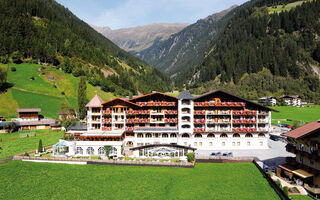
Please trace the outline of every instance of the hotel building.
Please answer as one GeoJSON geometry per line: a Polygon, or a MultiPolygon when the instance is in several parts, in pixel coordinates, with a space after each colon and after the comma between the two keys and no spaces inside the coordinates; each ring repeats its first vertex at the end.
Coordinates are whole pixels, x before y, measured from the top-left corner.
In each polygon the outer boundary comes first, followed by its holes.
{"type": "Polygon", "coordinates": [[[160,150],[172,152],[177,150],[184,153],[191,150],[223,150],[246,149],[264,149],[268,148],[268,138],[271,127],[271,109],[220,90],[216,90],[207,93],[200,96],[194,97],[187,91],[182,92],[178,97],[171,96],[160,92],[155,92],[130,99],[115,98],[115,99],[105,102],[97,95],[87,104],[87,131],[67,131],[67,135],[73,136],[73,140],[63,141],[68,147],[67,155],[71,156],[104,155],[105,153],[104,146],[112,146],[110,154],[119,156],[122,154],[139,156],[139,152],[145,147],[153,152],[159,150],[159,155],[163,155],[160,150]]]}

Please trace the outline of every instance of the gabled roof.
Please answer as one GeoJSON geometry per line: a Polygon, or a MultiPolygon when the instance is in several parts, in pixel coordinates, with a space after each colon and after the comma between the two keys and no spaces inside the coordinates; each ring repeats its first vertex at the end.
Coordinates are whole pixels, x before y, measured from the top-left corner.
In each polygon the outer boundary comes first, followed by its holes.
{"type": "Polygon", "coordinates": [[[75,125],[67,127],[67,130],[70,131],[86,131],[87,130],[87,126],[82,124],[79,122],[78,121],[75,125]]]}
{"type": "Polygon", "coordinates": [[[285,95],[278,98],[295,98],[293,99],[301,98],[299,95],[285,95]]]}
{"type": "Polygon", "coordinates": [[[104,102],[100,96],[96,94],[90,101],[86,106],[87,107],[102,107],[103,102],[104,102]]]}
{"type": "Polygon", "coordinates": [[[111,103],[116,103],[117,101],[120,102],[118,101],[123,102],[126,104],[131,105],[129,106],[142,107],[138,105],[125,99],[120,98],[116,98],[114,99],[113,99],[109,101],[102,103],[104,105],[113,104],[111,103]]]}
{"type": "Polygon", "coordinates": [[[285,132],[285,136],[290,137],[295,139],[299,139],[309,135],[317,132],[318,131],[320,136],[320,121],[314,121],[316,122],[311,122],[305,125],[293,130],[286,133],[285,132]]]}
{"type": "Polygon", "coordinates": [[[169,97],[174,99],[178,99],[177,98],[171,95],[166,94],[161,92],[155,92],[151,93],[143,95],[136,97],[130,99],[130,101],[135,101],[144,97],[151,96],[157,94],[158,94],[169,97]]]}
{"type": "Polygon", "coordinates": [[[16,112],[20,113],[29,112],[41,112],[41,109],[39,108],[19,108],[21,109],[16,109],[16,112]]]}
{"type": "Polygon", "coordinates": [[[191,100],[195,98],[186,90],[182,92],[181,92],[178,97],[178,99],[187,99],[191,100]]]}
{"type": "Polygon", "coordinates": [[[195,101],[212,94],[218,93],[220,92],[228,95],[232,97],[241,100],[239,101],[243,101],[256,106],[260,108],[262,108],[269,111],[279,112],[279,111],[272,109],[268,107],[266,107],[262,105],[245,99],[234,95],[229,93],[222,90],[215,90],[208,92],[202,95],[198,96],[194,98],[195,101]]]}

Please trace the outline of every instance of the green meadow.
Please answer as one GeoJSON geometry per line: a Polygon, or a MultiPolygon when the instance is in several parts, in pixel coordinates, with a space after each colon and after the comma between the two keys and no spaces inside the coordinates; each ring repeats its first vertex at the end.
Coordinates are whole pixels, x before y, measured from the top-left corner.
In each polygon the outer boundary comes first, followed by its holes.
{"type": "Polygon", "coordinates": [[[303,1],[298,1],[284,5],[280,5],[269,7],[268,6],[268,10],[270,14],[275,12],[278,13],[285,11],[290,11],[291,9],[296,7],[297,6],[301,5],[304,2],[309,1],[311,0],[301,0],[303,1]]]}
{"type": "Polygon", "coordinates": [[[60,140],[59,139],[63,137],[63,133],[61,131],[41,130],[30,130],[26,131],[22,131],[9,134],[0,134],[0,146],[3,150],[0,150],[0,159],[9,157],[19,153],[23,153],[28,151],[37,149],[39,142],[40,138],[42,141],[44,146],[46,146],[51,145],[56,143],[60,140]]]}
{"type": "Polygon", "coordinates": [[[194,169],[178,168],[155,167],[119,166],[97,165],[77,165],[42,163],[36,163],[17,161],[12,161],[0,165],[0,171],[5,172],[1,175],[0,194],[0,199],[208,199],[227,200],[231,199],[244,200],[273,200],[280,199],[256,167],[252,163],[196,164],[194,169]]]}
{"type": "MultiPolygon", "coordinates": [[[[0,106],[0,116],[8,119],[17,117],[16,108],[41,108],[41,114],[46,117],[57,118],[59,108],[62,102],[65,102],[77,109],[77,91],[80,78],[75,77],[71,74],[67,74],[53,67],[34,64],[23,63],[21,64],[9,64],[8,77],[7,82],[11,84],[12,86],[6,93],[0,94],[0,104],[5,106],[0,106]],[[11,71],[12,66],[16,68],[16,71],[11,71]]],[[[87,83],[87,99],[90,100],[97,92],[104,100],[108,100],[114,97],[112,93],[107,93],[102,91],[97,87],[92,86],[91,84],[87,83]]]]}

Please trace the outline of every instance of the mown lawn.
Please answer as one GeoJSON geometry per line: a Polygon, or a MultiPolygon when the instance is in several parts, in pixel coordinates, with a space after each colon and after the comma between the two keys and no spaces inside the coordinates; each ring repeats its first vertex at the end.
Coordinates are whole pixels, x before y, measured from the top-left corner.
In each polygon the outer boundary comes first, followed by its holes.
{"type": "Polygon", "coordinates": [[[279,111],[278,113],[276,112],[272,112],[272,119],[273,123],[277,124],[279,119],[280,120],[282,124],[283,123],[293,124],[293,122],[287,121],[288,122],[282,121],[281,120],[281,119],[285,119],[301,121],[308,122],[315,121],[319,119],[320,119],[320,105],[315,105],[313,106],[305,107],[299,108],[301,107],[285,106],[279,106],[271,107],[274,109],[279,111]]]}
{"type": "Polygon", "coordinates": [[[103,165],[82,165],[84,166],[62,164],[36,163],[17,161],[12,161],[0,165],[1,176],[0,193],[0,199],[205,199],[226,200],[230,199],[245,200],[267,200],[280,199],[260,173],[256,167],[251,163],[213,164],[196,164],[195,169],[156,167],[109,166],[103,165]]]}
{"type": "Polygon", "coordinates": [[[63,137],[63,133],[58,131],[42,130],[30,130],[26,131],[23,131],[9,134],[0,134],[0,146],[4,150],[0,150],[0,158],[4,158],[15,155],[16,154],[21,153],[32,150],[37,148],[39,143],[39,141],[41,138],[44,146],[51,145],[56,143],[60,140],[59,139],[63,137]],[[29,137],[26,136],[28,135],[29,137]]]}
{"type": "Polygon", "coordinates": [[[306,195],[290,195],[291,199],[294,200],[312,200],[314,199],[306,195]]]}

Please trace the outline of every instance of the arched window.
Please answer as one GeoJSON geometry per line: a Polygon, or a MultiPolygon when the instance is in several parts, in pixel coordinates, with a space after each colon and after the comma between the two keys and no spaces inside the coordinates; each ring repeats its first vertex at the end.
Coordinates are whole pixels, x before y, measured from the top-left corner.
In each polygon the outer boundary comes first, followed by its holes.
{"type": "Polygon", "coordinates": [[[182,111],[183,114],[190,114],[190,109],[188,108],[183,108],[182,111]]]}
{"type": "Polygon", "coordinates": [[[261,133],[260,134],[259,132],[258,137],[265,137],[265,134],[261,133]]]}
{"type": "Polygon", "coordinates": [[[216,136],[212,133],[211,133],[206,136],[209,138],[214,138],[216,136]]]}
{"type": "Polygon", "coordinates": [[[198,134],[195,134],[195,138],[202,138],[202,135],[200,133],[196,133],[198,134]]]}
{"type": "Polygon", "coordinates": [[[104,147],[100,147],[98,150],[98,154],[101,155],[105,155],[105,148],[104,147]]]}
{"type": "Polygon", "coordinates": [[[182,116],[182,121],[186,122],[190,122],[190,117],[188,116],[184,116],[183,118],[182,116]]]}
{"type": "Polygon", "coordinates": [[[152,138],[152,135],[149,133],[147,133],[146,136],[146,138],[152,138]]]}
{"type": "Polygon", "coordinates": [[[128,141],[126,144],[126,146],[132,147],[133,146],[133,142],[132,141],[128,141]]]}
{"type": "Polygon", "coordinates": [[[190,105],[190,100],[184,99],[183,101],[182,99],[182,104],[185,105],[190,105]]]}
{"type": "Polygon", "coordinates": [[[178,136],[174,133],[171,133],[170,136],[172,138],[176,138],[178,136]]]}
{"type": "Polygon", "coordinates": [[[182,125],[182,128],[190,128],[190,125],[182,125]]]}
{"type": "Polygon", "coordinates": [[[94,154],[94,150],[93,147],[88,147],[87,150],[86,150],[88,155],[93,155],[94,154]]]}
{"type": "Polygon", "coordinates": [[[162,138],[168,138],[168,134],[167,133],[163,133],[162,136],[162,138]]]}
{"type": "Polygon", "coordinates": [[[77,147],[76,150],[76,154],[83,154],[83,149],[81,147],[77,147]]]}
{"type": "Polygon", "coordinates": [[[182,135],[182,138],[189,138],[190,137],[189,134],[185,133],[182,135]]]}
{"type": "Polygon", "coordinates": [[[227,138],[228,137],[226,133],[223,133],[219,136],[222,138],[227,138]]]}
{"type": "Polygon", "coordinates": [[[139,138],[143,138],[143,134],[142,133],[138,133],[140,134],[137,134],[138,139],[139,138]]]}
{"type": "Polygon", "coordinates": [[[237,133],[233,134],[233,137],[239,137],[241,136],[237,133]]]}
{"type": "Polygon", "coordinates": [[[244,136],[247,137],[253,137],[251,133],[248,133],[244,136]]]}
{"type": "Polygon", "coordinates": [[[110,150],[109,154],[110,156],[115,155],[117,155],[117,149],[114,147],[113,146],[110,150]]]}

